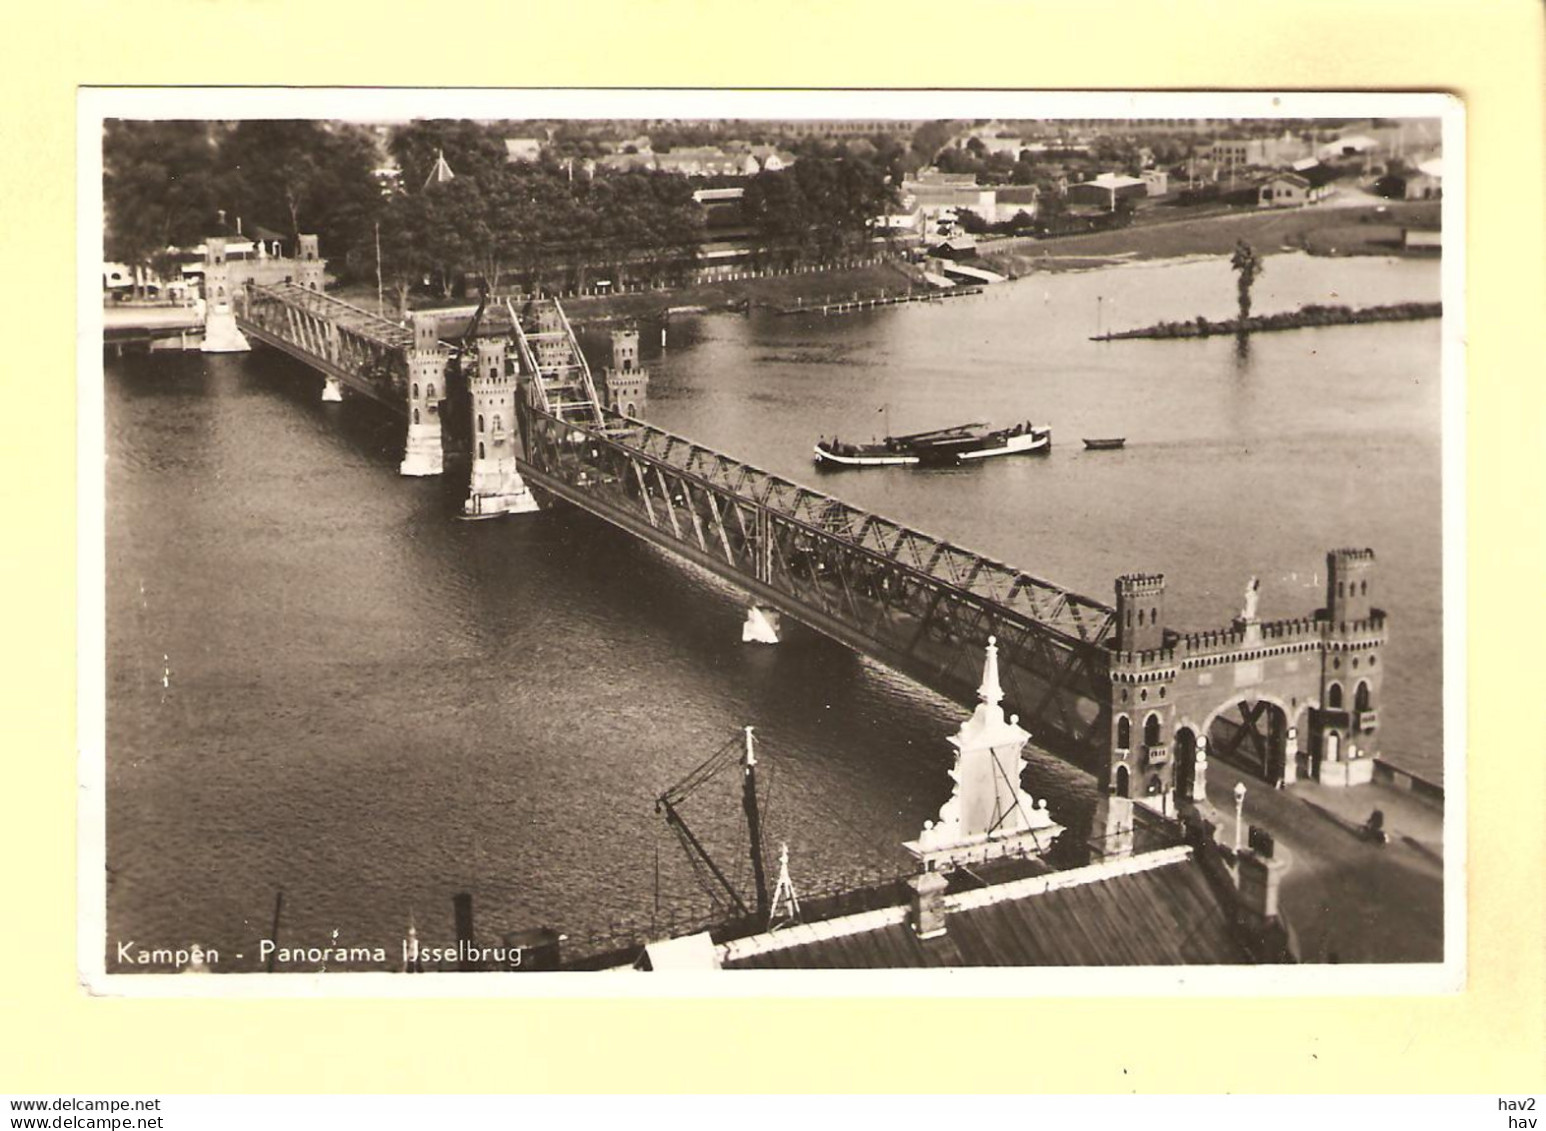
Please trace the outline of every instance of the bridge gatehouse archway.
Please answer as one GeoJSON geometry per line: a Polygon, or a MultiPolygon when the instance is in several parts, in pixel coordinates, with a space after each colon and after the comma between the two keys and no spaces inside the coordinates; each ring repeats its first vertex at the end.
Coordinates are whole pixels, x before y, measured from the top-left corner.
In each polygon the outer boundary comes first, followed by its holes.
{"type": "Polygon", "coordinates": [[[1178,797],[1189,798],[1193,796],[1193,788],[1197,778],[1197,733],[1190,724],[1178,727],[1174,739],[1175,759],[1174,763],[1175,787],[1178,797]]]}
{"type": "Polygon", "coordinates": [[[1205,724],[1208,749],[1210,756],[1246,769],[1273,783],[1282,781],[1287,774],[1289,751],[1289,732],[1293,722],[1289,707],[1272,696],[1259,695],[1253,698],[1243,698],[1217,708],[1205,724]]]}

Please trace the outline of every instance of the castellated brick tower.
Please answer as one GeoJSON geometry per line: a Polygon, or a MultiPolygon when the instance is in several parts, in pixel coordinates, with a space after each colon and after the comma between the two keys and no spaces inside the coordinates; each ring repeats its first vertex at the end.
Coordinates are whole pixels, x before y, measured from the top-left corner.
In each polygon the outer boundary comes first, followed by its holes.
{"type": "Polygon", "coordinates": [[[633,327],[612,332],[612,365],[605,373],[605,392],[608,408],[622,416],[638,419],[643,417],[647,400],[648,374],[639,361],[639,332],[633,327]]]}
{"type": "Polygon", "coordinates": [[[1320,708],[1311,712],[1311,747],[1318,766],[1317,778],[1326,785],[1360,784],[1372,778],[1374,760],[1379,752],[1379,706],[1386,632],[1384,611],[1374,606],[1375,554],[1371,549],[1338,549],[1327,554],[1327,606],[1317,615],[1323,624],[1323,640],[1320,708]]]}
{"type": "Polygon", "coordinates": [[[250,345],[236,324],[230,269],[225,237],[209,237],[206,241],[206,252],[203,289],[205,302],[203,352],[245,352],[250,350],[250,345]]]}
{"type": "Polygon", "coordinates": [[[1164,597],[1165,583],[1163,574],[1129,574],[1118,578],[1116,582],[1116,602],[1117,618],[1115,647],[1118,652],[1140,652],[1161,648],[1164,637],[1164,597]]]}
{"type": "Polygon", "coordinates": [[[1329,620],[1334,624],[1367,620],[1372,607],[1370,588],[1376,558],[1372,549],[1345,549],[1332,550],[1327,556],[1327,592],[1326,607],[1329,620]]]}
{"type": "Polygon", "coordinates": [[[296,276],[297,284],[313,291],[322,292],[325,288],[325,267],[326,261],[320,258],[318,235],[299,235],[297,249],[296,276]]]}
{"type": "Polygon", "coordinates": [[[412,318],[413,342],[408,353],[408,405],[409,417],[405,455],[400,467],[401,474],[415,476],[439,475],[443,468],[442,437],[440,406],[444,396],[444,377],[448,359],[448,350],[439,340],[437,320],[433,314],[415,313],[412,318]]]}
{"type": "Polygon", "coordinates": [[[483,517],[501,514],[530,512],[538,509],[536,502],[517,470],[515,459],[515,409],[516,381],[507,361],[507,340],[500,338],[478,340],[475,368],[469,376],[472,423],[472,459],[469,496],[464,505],[464,514],[470,517],[483,517]]]}

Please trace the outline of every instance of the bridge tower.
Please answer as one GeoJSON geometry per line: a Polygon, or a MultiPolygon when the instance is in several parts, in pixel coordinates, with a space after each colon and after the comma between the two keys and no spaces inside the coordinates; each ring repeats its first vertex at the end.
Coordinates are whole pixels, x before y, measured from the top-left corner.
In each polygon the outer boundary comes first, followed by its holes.
{"type": "Polygon", "coordinates": [[[1379,751],[1378,708],[1383,671],[1381,665],[1385,633],[1385,613],[1373,605],[1374,550],[1343,548],[1327,553],[1327,605],[1316,616],[1323,624],[1320,710],[1311,710],[1311,746],[1318,763],[1318,779],[1328,784],[1360,784],[1372,778],[1374,760],[1379,751]]]}
{"type": "Polygon", "coordinates": [[[233,299],[230,266],[228,262],[225,237],[212,237],[207,238],[204,271],[205,328],[201,351],[206,352],[247,352],[252,348],[237,326],[233,299]]]}
{"type": "Polygon", "coordinates": [[[443,457],[440,407],[444,394],[444,380],[449,354],[438,334],[438,322],[433,314],[415,313],[412,318],[413,340],[408,351],[408,427],[405,455],[400,467],[400,474],[414,476],[439,475],[443,469],[443,457]]]}
{"type": "Polygon", "coordinates": [[[1118,578],[1116,584],[1117,623],[1116,628],[1116,650],[1120,653],[1151,651],[1162,646],[1164,635],[1164,603],[1165,581],[1163,574],[1129,574],[1118,578]]]}
{"type": "Polygon", "coordinates": [[[613,331],[611,336],[612,350],[612,365],[605,371],[605,390],[607,407],[621,416],[637,419],[643,418],[647,402],[648,372],[639,362],[639,331],[631,327],[613,331]]]}
{"type": "Polygon", "coordinates": [[[1133,840],[1133,804],[1140,804],[1169,816],[1175,813],[1173,744],[1175,733],[1175,682],[1178,672],[1172,649],[1167,649],[1164,612],[1165,580],[1163,574],[1128,574],[1115,581],[1116,620],[1107,707],[1109,739],[1103,784],[1106,793],[1097,806],[1091,843],[1096,857],[1109,858],[1131,853],[1133,840]]]}
{"type": "Polygon", "coordinates": [[[486,338],[478,341],[475,367],[468,380],[473,418],[471,471],[469,496],[464,505],[464,512],[468,517],[531,512],[538,509],[537,503],[518,472],[515,461],[516,379],[507,362],[507,339],[486,338]]]}
{"type": "Polygon", "coordinates": [[[297,259],[295,266],[297,284],[313,291],[322,292],[325,288],[325,261],[319,257],[319,239],[317,235],[303,235],[298,236],[297,259]]]}

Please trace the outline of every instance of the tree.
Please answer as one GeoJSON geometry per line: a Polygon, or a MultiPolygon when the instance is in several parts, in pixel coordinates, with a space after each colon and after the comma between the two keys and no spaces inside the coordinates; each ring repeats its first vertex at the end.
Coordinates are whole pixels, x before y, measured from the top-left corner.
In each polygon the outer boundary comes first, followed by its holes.
{"type": "MultiPolygon", "coordinates": [[[[104,257],[138,268],[171,269],[166,257],[169,246],[194,246],[215,227],[220,189],[216,138],[207,123],[112,120],[106,121],[103,141],[105,226],[104,257]]],[[[140,289],[140,272],[136,272],[136,296],[140,289]]]]}
{"type": "Polygon", "coordinates": [[[413,287],[433,268],[427,253],[427,227],[422,197],[399,194],[387,199],[373,222],[372,229],[355,250],[360,261],[374,263],[379,248],[382,281],[395,297],[400,316],[406,317],[409,297],[413,287]]]}
{"type": "Polygon", "coordinates": [[[920,164],[932,164],[940,150],[948,143],[957,125],[950,120],[924,122],[914,130],[910,144],[920,164]]]}
{"type": "Polygon", "coordinates": [[[1237,284],[1240,319],[1242,326],[1249,319],[1252,301],[1251,290],[1257,277],[1264,271],[1264,265],[1251,245],[1243,240],[1238,240],[1231,259],[1231,267],[1238,274],[1237,284]]]}
{"type": "Polygon", "coordinates": [[[220,144],[220,161],[227,173],[227,198],[236,215],[288,230],[294,238],[304,231],[324,234],[331,246],[352,247],[369,227],[380,202],[380,191],[372,174],[378,158],[373,143],[363,130],[342,123],[290,120],[243,120],[230,130],[220,144]]]}

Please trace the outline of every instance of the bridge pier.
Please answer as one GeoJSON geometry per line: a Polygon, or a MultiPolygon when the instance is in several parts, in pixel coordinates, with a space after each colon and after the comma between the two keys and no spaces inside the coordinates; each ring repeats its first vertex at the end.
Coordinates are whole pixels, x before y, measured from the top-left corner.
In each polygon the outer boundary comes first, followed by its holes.
{"type": "Polygon", "coordinates": [[[438,322],[432,314],[415,313],[413,317],[413,341],[408,351],[408,422],[405,452],[399,472],[406,476],[429,476],[442,474],[443,469],[443,448],[441,422],[439,413],[444,387],[444,377],[449,355],[438,335],[438,322]]]}
{"type": "Polygon", "coordinates": [[[511,513],[528,513],[538,510],[538,504],[516,468],[515,459],[515,376],[508,371],[506,343],[503,339],[485,339],[478,342],[475,369],[469,378],[473,418],[471,471],[468,497],[463,508],[466,517],[480,517],[511,513]]]}
{"type": "Polygon", "coordinates": [[[742,643],[753,642],[767,644],[776,644],[780,642],[779,630],[781,617],[779,612],[772,608],[754,605],[748,609],[742,632],[742,643]]]}

